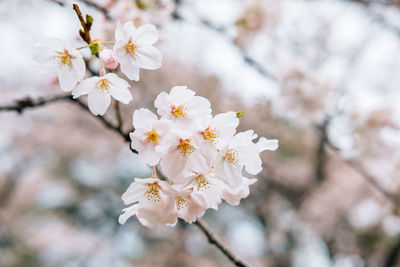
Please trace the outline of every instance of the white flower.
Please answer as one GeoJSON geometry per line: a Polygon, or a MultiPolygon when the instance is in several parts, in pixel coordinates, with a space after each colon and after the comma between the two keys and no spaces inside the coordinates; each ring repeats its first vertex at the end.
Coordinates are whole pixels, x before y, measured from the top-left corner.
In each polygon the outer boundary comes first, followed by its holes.
{"type": "Polygon", "coordinates": [[[278,146],[278,140],[269,140],[263,137],[262,136],[257,144],[253,143],[253,141],[257,136],[252,129],[247,131],[239,133],[234,136],[226,147],[218,153],[217,159],[215,165],[215,171],[216,177],[225,181],[229,185],[235,187],[239,186],[241,184],[242,176],[242,169],[244,165],[247,172],[253,175],[258,174],[262,169],[262,162],[260,157],[260,153],[265,150],[276,150],[278,146]]]}
{"type": "Polygon", "coordinates": [[[130,85],[124,80],[120,78],[114,73],[109,73],[104,76],[100,77],[97,76],[86,79],[80,83],[72,92],[74,98],[80,97],[80,96],[88,94],[88,103],[90,111],[95,115],[103,115],[106,111],[111,101],[110,94],[115,99],[125,104],[127,104],[132,100],[132,96],[129,90],[130,85]]]}
{"type": "Polygon", "coordinates": [[[122,199],[125,205],[134,204],[122,210],[124,212],[119,218],[119,223],[124,224],[131,216],[136,215],[142,224],[151,228],[156,225],[174,225],[177,220],[177,214],[174,208],[174,198],[172,194],[171,187],[167,182],[154,178],[148,178],[142,179],[136,178],[134,182],[129,187],[126,192],[122,195],[122,199]]]}
{"type": "Polygon", "coordinates": [[[195,96],[195,92],[189,89],[185,86],[177,86],[172,88],[170,94],[162,92],[158,95],[155,101],[155,106],[159,115],[160,115],[162,119],[168,119],[177,122],[191,123],[194,119],[198,118],[202,118],[211,114],[211,108],[210,102],[206,99],[199,96],[195,96]]]}
{"type": "Polygon", "coordinates": [[[172,126],[172,122],[165,120],[158,120],[157,116],[149,110],[143,108],[135,111],[133,115],[133,125],[135,129],[134,133],[130,133],[130,137],[132,141],[131,146],[138,151],[139,159],[143,162],[153,166],[157,164],[164,153],[160,149],[160,145],[163,141],[166,134],[171,130],[172,126]]]}
{"type": "Polygon", "coordinates": [[[219,114],[211,118],[211,116],[204,116],[194,121],[193,125],[193,129],[197,134],[195,137],[197,142],[201,148],[202,155],[205,155],[208,160],[208,164],[212,165],[216,158],[217,154],[217,150],[223,149],[233,136],[239,123],[239,120],[236,116],[236,112],[228,112],[219,114]]]}
{"type": "Polygon", "coordinates": [[[74,89],[78,82],[82,80],[85,74],[85,64],[83,59],[80,53],[76,49],[72,48],[69,44],[64,42],[60,39],[50,38],[36,45],[37,49],[37,53],[34,57],[38,64],[38,67],[43,68],[52,69],[56,69],[57,74],[62,91],[70,91],[74,89]]]}
{"type": "Polygon", "coordinates": [[[158,33],[154,25],[147,24],[136,29],[132,22],[128,22],[122,25],[118,22],[115,34],[116,42],[114,48],[114,55],[120,64],[122,72],[131,80],[139,81],[139,68],[151,70],[161,67],[162,57],[161,53],[152,45],[158,40],[158,33]]]}
{"type": "Polygon", "coordinates": [[[229,186],[225,186],[223,191],[222,194],[223,199],[229,203],[231,205],[235,206],[239,204],[242,198],[246,198],[249,194],[249,186],[257,181],[255,178],[249,179],[245,177],[242,177],[240,185],[234,188],[229,186]]]}
{"type": "Polygon", "coordinates": [[[193,194],[190,190],[184,189],[179,185],[172,185],[172,190],[174,197],[175,210],[180,218],[184,219],[186,222],[191,223],[195,221],[195,220],[203,215],[208,207],[207,208],[207,203],[204,198],[199,195],[193,194]]]}
{"type": "Polygon", "coordinates": [[[214,173],[210,171],[211,172],[204,172],[203,174],[197,173],[192,175],[192,181],[188,187],[193,191],[192,195],[197,195],[202,196],[205,201],[207,205],[207,208],[211,208],[217,210],[219,205],[222,200],[222,193],[225,187],[224,183],[220,180],[216,179],[214,173]]]}
{"type": "Polygon", "coordinates": [[[201,172],[208,169],[205,158],[199,151],[198,145],[194,142],[192,132],[177,128],[171,131],[165,138],[165,140],[160,148],[161,151],[165,151],[165,155],[161,158],[160,164],[163,172],[169,179],[175,183],[188,183],[188,176],[193,172],[201,172]]]}

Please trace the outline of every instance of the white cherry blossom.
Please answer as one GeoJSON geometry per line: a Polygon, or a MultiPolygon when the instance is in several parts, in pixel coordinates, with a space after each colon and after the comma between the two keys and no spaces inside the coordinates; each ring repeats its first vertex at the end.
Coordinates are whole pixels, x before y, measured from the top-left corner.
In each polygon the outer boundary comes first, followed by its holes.
{"type": "Polygon", "coordinates": [[[161,117],[163,119],[167,119],[187,125],[197,118],[202,118],[205,116],[210,116],[211,112],[211,106],[209,101],[205,98],[199,96],[195,96],[195,92],[187,88],[187,86],[177,86],[172,88],[169,94],[162,92],[158,95],[155,101],[155,107],[157,108],[157,112],[161,117]]]}
{"type": "Polygon", "coordinates": [[[122,195],[122,199],[125,205],[131,205],[123,210],[124,213],[119,217],[119,223],[123,224],[132,216],[136,215],[139,220],[142,224],[151,228],[156,225],[173,225],[176,223],[178,215],[174,207],[174,197],[171,193],[171,187],[167,182],[159,180],[158,178],[146,178],[144,179],[136,178],[134,182],[129,186],[126,192],[122,195]]]}
{"type": "Polygon", "coordinates": [[[130,85],[124,80],[120,78],[114,73],[109,73],[101,77],[95,76],[84,80],[72,91],[73,98],[77,98],[83,95],[88,94],[88,103],[90,111],[95,115],[103,115],[106,111],[111,101],[110,95],[111,96],[118,101],[127,104],[132,100],[132,96],[129,90],[130,85]]]}
{"type": "Polygon", "coordinates": [[[203,215],[208,207],[207,208],[207,203],[203,197],[197,194],[193,194],[191,190],[183,189],[181,185],[172,185],[172,193],[174,196],[174,204],[175,210],[180,218],[184,219],[186,222],[191,223],[195,221],[195,220],[203,215]]]}
{"type": "Polygon", "coordinates": [[[252,141],[257,137],[253,130],[247,130],[249,131],[237,133],[223,150],[219,151],[215,165],[215,173],[217,177],[223,180],[228,184],[234,187],[241,185],[242,175],[242,169],[244,165],[247,172],[253,175],[258,174],[262,169],[262,162],[259,154],[265,150],[276,150],[278,146],[278,140],[269,140],[263,137],[262,136],[257,144],[252,141]]]}
{"type": "Polygon", "coordinates": [[[201,172],[209,168],[206,164],[206,158],[200,153],[198,145],[194,141],[192,132],[184,130],[178,128],[171,131],[165,138],[165,140],[160,148],[161,151],[166,151],[160,162],[161,168],[163,172],[169,179],[175,183],[186,183],[188,180],[188,176],[193,172],[201,172]]]}
{"type": "Polygon", "coordinates": [[[36,54],[34,58],[36,61],[38,68],[56,70],[57,75],[59,80],[60,86],[63,91],[70,91],[74,89],[78,82],[84,78],[86,68],[84,61],[80,53],[66,42],[60,39],[54,38],[50,38],[41,42],[36,45],[36,54]]]}
{"type": "Polygon", "coordinates": [[[225,186],[223,191],[222,194],[223,199],[229,203],[231,205],[235,206],[239,204],[241,199],[246,198],[249,194],[250,193],[249,186],[253,184],[258,180],[254,178],[250,179],[243,177],[241,179],[240,185],[236,187],[231,187],[227,185],[225,186]]]}
{"type": "Polygon", "coordinates": [[[225,187],[224,183],[215,177],[214,173],[211,171],[207,172],[201,173],[195,173],[190,176],[193,177],[191,182],[187,188],[189,188],[194,192],[191,194],[202,196],[207,205],[207,208],[211,208],[217,210],[219,205],[222,200],[222,193],[225,187]]]}
{"type": "Polygon", "coordinates": [[[161,66],[162,60],[162,55],[153,45],[158,39],[158,33],[154,25],[148,24],[142,26],[136,29],[132,21],[122,24],[118,23],[115,33],[116,42],[114,48],[114,55],[120,64],[121,70],[130,80],[138,81],[140,76],[139,71],[140,68],[144,69],[153,70],[157,69],[161,66]]]}
{"type": "Polygon", "coordinates": [[[143,108],[135,111],[133,115],[133,124],[135,131],[129,134],[132,141],[131,146],[134,149],[138,150],[139,159],[143,162],[148,164],[152,166],[158,164],[160,158],[164,155],[164,151],[162,151],[162,146],[159,145],[163,143],[165,135],[167,134],[172,127],[172,122],[167,120],[158,120],[157,116],[149,110],[143,108]]]}

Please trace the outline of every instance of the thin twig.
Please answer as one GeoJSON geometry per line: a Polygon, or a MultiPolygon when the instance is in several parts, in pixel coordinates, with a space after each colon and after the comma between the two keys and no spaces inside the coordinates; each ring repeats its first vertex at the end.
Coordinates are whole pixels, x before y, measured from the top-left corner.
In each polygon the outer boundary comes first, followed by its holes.
{"type": "Polygon", "coordinates": [[[207,237],[209,242],[209,243],[213,244],[227,257],[237,266],[244,267],[249,266],[248,264],[244,263],[244,261],[240,259],[229,249],[226,246],[220,238],[212,232],[208,225],[201,219],[197,219],[195,223],[203,232],[207,237]]]}
{"type": "Polygon", "coordinates": [[[69,95],[58,95],[46,97],[40,97],[36,99],[33,99],[29,97],[17,100],[13,104],[2,106],[0,106],[0,111],[15,111],[21,114],[24,110],[28,108],[32,108],[45,105],[49,103],[55,102],[72,98],[72,96],[68,94],[69,95]]]}
{"type": "Polygon", "coordinates": [[[90,45],[91,43],[90,30],[92,22],[91,22],[84,18],[82,14],[78,5],[77,4],[73,4],[73,8],[77,15],[83,29],[83,32],[81,28],[79,31],[79,33],[80,35],[85,42],[90,45]]]}

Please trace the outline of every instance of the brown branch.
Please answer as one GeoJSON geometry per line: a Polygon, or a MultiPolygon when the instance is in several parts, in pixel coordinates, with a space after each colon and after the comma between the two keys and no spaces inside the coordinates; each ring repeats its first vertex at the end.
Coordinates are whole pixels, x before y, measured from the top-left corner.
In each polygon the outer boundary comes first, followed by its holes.
{"type": "Polygon", "coordinates": [[[25,109],[37,107],[45,105],[49,103],[56,102],[61,100],[65,100],[71,98],[72,100],[72,96],[68,94],[69,95],[58,95],[47,97],[40,97],[36,99],[31,99],[33,98],[28,97],[18,100],[16,100],[14,104],[7,105],[3,106],[0,106],[0,111],[15,111],[21,114],[25,109]]]}
{"type": "Polygon", "coordinates": [[[229,249],[227,247],[219,237],[213,233],[209,227],[203,220],[199,218],[194,224],[196,224],[203,232],[207,237],[209,242],[209,243],[213,244],[227,257],[237,266],[241,267],[245,267],[249,266],[229,249]]]}
{"type": "Polygon", "coordinates": [[[79,33],[81,37],[87,44],[91,44],[90,29],[91,29],[92,21],[89,21],[88,16],[87,14],[86,16],[86,20],[83,16],[78,5],[77,4],[73,4],[73,8],[77,15],[83,29],[84,30],[80,29],[79,32],[79,33]]]}

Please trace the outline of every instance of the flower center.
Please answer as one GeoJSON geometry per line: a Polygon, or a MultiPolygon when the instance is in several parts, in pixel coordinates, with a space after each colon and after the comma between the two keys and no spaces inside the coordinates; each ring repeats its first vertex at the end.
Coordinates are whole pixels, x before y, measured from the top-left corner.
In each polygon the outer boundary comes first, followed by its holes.
{"type": "Polygon", "coordinates": [[[235,150],[229,149],[226,153],[224,157],[223,158],[223,159],[228,161],[230,164],[234,165],[238,165],[239,161],[238,157],[239,155],[237,151],[235,150]]]}
{"type": "Polygon", "coordinates": [[[180,139],[180,142],[177,148],[184,156],[190,155],[194,150],[193,144],[192,146],[190,143],[190,139],[180,139]]]}
{"type": "Polygon", "coordinates": [[[175,198],[177,209],[179,210],[183,209],[183,208],[188,206],[189,204],[187,197],[186,197],[179,196],[175,198]]]}
{"type": "Polygon", "coordinates": [[[103,79],[99,80],[96,84],[96,88],[100,91],[108,91],[110,87],[110,83],[109,80],[105,79],[103,79]]]}
{"type": "Polygon", "coordinates": [[[58,66],[58,67],[62,68],[68,65],[71,65],[71,59],[72,59],[76,58],[70,54],[69,53],[67,49],[63,49],[65,50],[62,52],[57,51],[57,56],[55,56],[55,61],[58,66]]]}
{"type": "Polygon", "coordinates": [[[125,46],[125,47],[127,51],[131,56],[135,56],[136,52],[136,51],[138,47],[134,42],[133,44],[131,37],[128,42],[125,46]]]}
{"type": "Polygon", "coordinates": [[[200,174],[200,175],[196,177],[194,182],[197,187],[198,192],[199,191],[203,191],[210,188],[210,183],[204,175],[200,174]]]}
{"type": "Polygon", "coordinates": [[[181,117],[185,117],[187,115],[187,111],[184,105],[177,106],[177,107],[173,105],[172,104],[171,110],[171,114],[175,116],[177,118],[181,117]]]}
{"type": "Polygon", "coordinates": [[[210,141],[210,142],[214,142],[215,140],[218,136],[218,132],[215,128],[211,128],[209,127],[204,131],[200,133],[202,134],[204,139],[210,141]]]}
{"type": "Polygon", "coordinates": [[[146,192],[145,193],[146,198],[149,200],[153,200],[157,202],[161,201],[160,200],[159,189],[160,187],[157,182],[153,182],[155,183],[148,183],[148,188],[146,192]]]}
{"type": "Polygon", "coordinates": [[[151,143],[157,144],[160,137],[160,136],[153,128],[153,130],[147,133],[146,143],[153,142],[151,143]]]}

